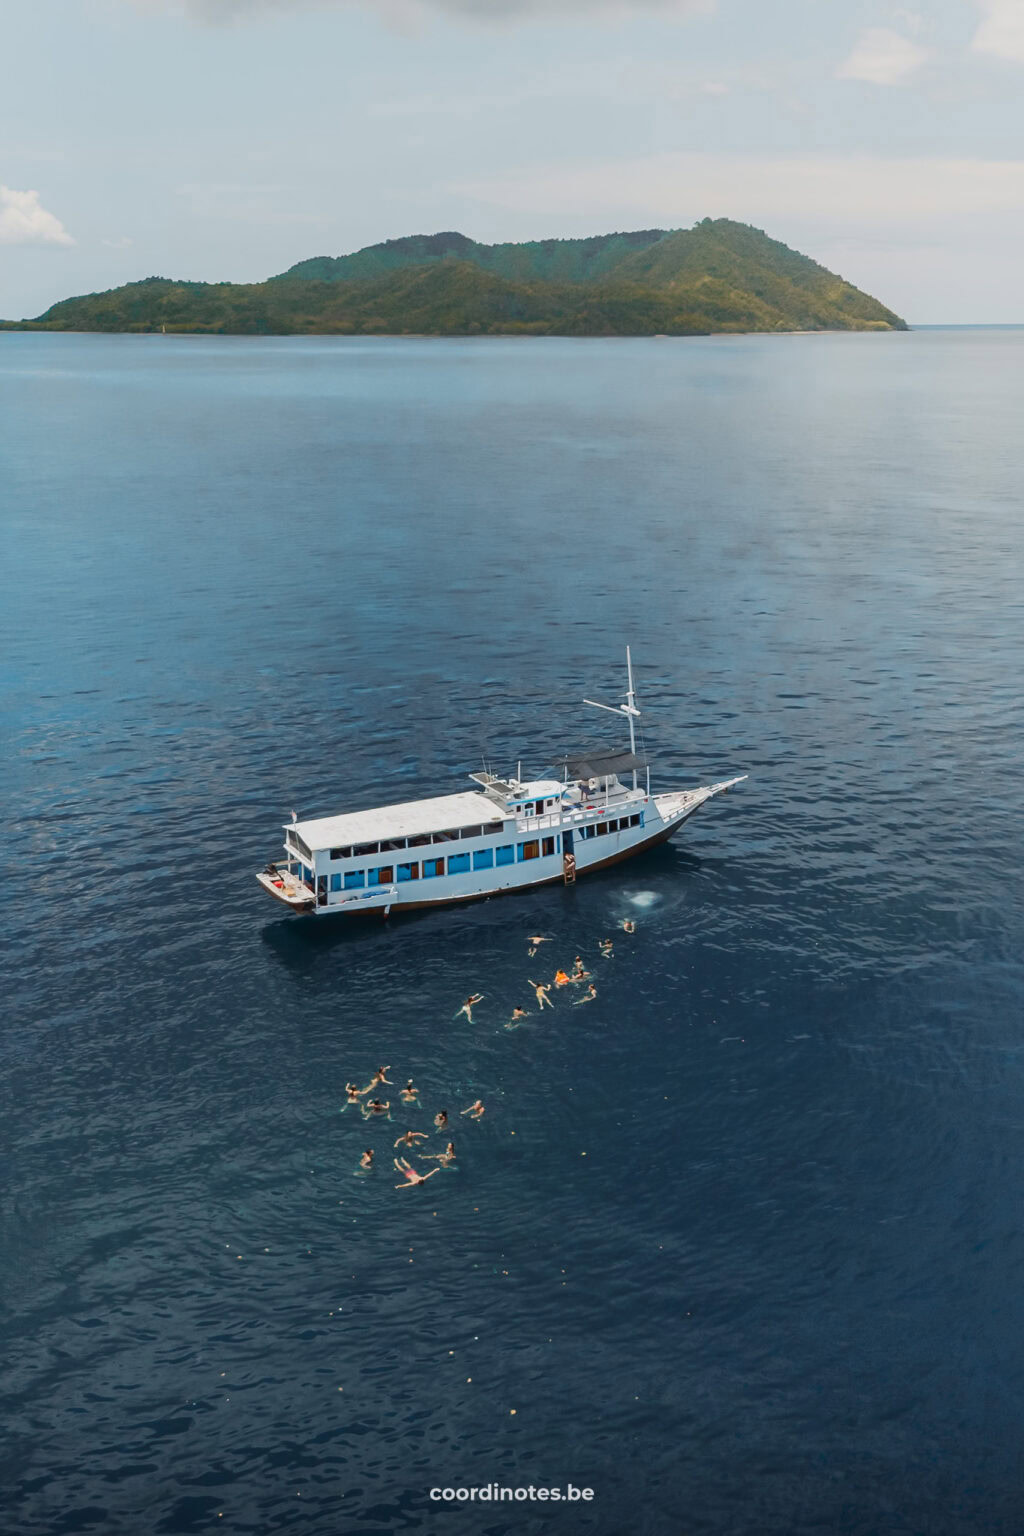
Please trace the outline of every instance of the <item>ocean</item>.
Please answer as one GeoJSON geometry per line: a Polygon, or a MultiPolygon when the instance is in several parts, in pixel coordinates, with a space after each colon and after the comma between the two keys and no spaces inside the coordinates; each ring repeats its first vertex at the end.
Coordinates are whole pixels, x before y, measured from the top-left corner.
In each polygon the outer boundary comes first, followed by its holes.
{"type": "Polygon", "coordinates": [[[1,1053],[3,1463],[0,1530],[23,1536],[434,1532],[672,1536],[1017,1536],[1024,1524],[1024,1231],[1024,927],[1021,895],[1022,331],[979,329],[894,334],[626,340],[253,339],[8,334],[0,339],[2,775],[7,794],[6,1003],[1,1053]],[[460,790],[480,764],[538,774],[566,751],[625,742],[616,722],[581,702],[622,698],[630,643],[655,790],[750,775],[659,849],[577,883],[387,922],[292,919],[256,885],[286,820],[460,790]],[[393,1141],[449,1112],[458,1157],[420,1189],[396,1190],[393,1141]],[[506,1026],[512,1007],[580,953],[599,996],[506,1026]],[[346,1081],[363,1083],[390,1065],[391,1122],[343,1111],[346,1081]],[[470,1021],[455,1012],[470,991],[485,995],[470,1021]],[[410,1076],[421,1104],[397,1101],[410,1076]]]}

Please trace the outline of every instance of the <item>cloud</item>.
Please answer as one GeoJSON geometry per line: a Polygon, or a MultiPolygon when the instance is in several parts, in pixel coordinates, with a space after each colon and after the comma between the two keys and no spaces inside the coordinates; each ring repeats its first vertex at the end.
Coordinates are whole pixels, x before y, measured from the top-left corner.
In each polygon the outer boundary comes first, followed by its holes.
{"type": "Polygon", "coordinates": [[[990,53],[1017,62],[1024,62],[1024,0],[979,0],[983,14],[983,19],[971,43],[972,50],[990,53]]]}
{"type": "Polygon", "coordinates": [[[223,22],[264,14],[286,14],[300,8],[309,9],[341,4],[356,5],[379,12],[387,21],[412,20],[430,11],[481,21],[504,22],[527,19],[544,19],[563,14],[625,18],[639,13],[688,14],[713,12],[718,0],[134,0],[135,4],[145,7],[182,11],[204,21],[223,22]]]}
{"type": "Polygon", "coordinates": [[[880,85],[895,85],[901,83],[917,71],[928,55],[925,49],[895,31],[885,28],[870,28],[862,34],[852,52],[836,72],[838,78],[853,79],[880,85]]]}
{"type": "Polygon", "coordinates": [[[57,218],[40,205],[38,192],[34,190],[17,191],[0,184],[0,245],[75,245],[74,241],[57,218]]]}
{"type": "Polygon", "coordinates": [[[837,228],[917,227],[984,214],[1024,217],[1024,160],[820,155],[775,156],[690,153],[671,153],[613,161],[536,167],[510,177],[461,182],[443,189],[446,194],[473,199],[487,207],[529,215],[532,221],[564,224],[568,215],[580,227],[599,221],[618,228],[653,224],[681,227],[702,216],[725,216],[764,224],[770,233],[787,220],[837,228]]]}

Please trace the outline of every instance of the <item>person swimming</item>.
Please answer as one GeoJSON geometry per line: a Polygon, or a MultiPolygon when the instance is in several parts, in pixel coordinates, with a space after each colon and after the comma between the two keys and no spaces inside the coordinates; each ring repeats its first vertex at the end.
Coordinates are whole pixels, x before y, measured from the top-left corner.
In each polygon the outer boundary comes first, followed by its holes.
{"type": "Polygon", "coordinates": [[[406,1086],[400,1090],[400,1096],[403,1102],[408,1103],[417,1102],[419,1091],[414,1085],[413,1079],[409,1079],[406,1086]]]}
{"type": "Polygon", "coordinates": [[[409,1129],[395,1140],[394,1146],[396,1149],[399,1145],[414,1146],[418,1139],[429,1139],[428,1133],[416,1131],[409,1129]]]}
{"type": "Polygon", "coordinates": [[[599,941],[599,947],[603,955],[607,958],[611,957],[613,950],[613,943],[611,939],[606,938],[599,941]]]}
{"type": "Polygon", "coordinates": [[[527,1010],[517,1006],[513,1010],[512,1014],[506,1023],[505,1028],[510,1029],[516,1028],[521,1020],[528,1016],[527,1010]]]}
{"type": "Polygon", "coordinates": [[[372,1116],[383,1115],[390,1119],[390,1101],[381,1101],[378,1099],[373,1099],[363,1106],[363,1116],[365,1120],[372,1116]]]}
{"type": "Polygon", "coordinates": [[[444,1152],[437,1154],[422,1154],[427,1158],[433,1160],[437,1160],[442,1167],[449,1167],[456,1159],[455,1145],[453,1141],[449,1141],[444,1152]]]}
{"type": "Polygon", "coordinates": [[[467,998],[461,1007],[457,1011],[455,1018],[464,1013],[471,1024],[472,1022],[472,1008],[482,1000],[484,995],[480,994],[473,994],[467,998]]]}
{"type": "Polygon", "coordinates": [[[430,1177],[441,1170],[435,1169],[426,1174],[421,1174],[411,1166],[406,1159],[394,1158],[395,1169],[402,1174],[405,1182],[394,1186],[399,1189],[422,1185],[430,1177]]]}
{"type": "Polygon", "coordinates": [[[529,946],[528,953],[529,957],[533,957],[537,952],[539,945],[545,942],[551,942],[551,939],[543,936],[529,936],[527,940],[529,946]]]}
{"type": "Polygon", "coordinates": [[[448,1114],[447,1110],[441,1110],[434,1116],[434,1125],[437,1130],[442,1130],[448,1127],[448,1114]]]}
{"type": "Polygon", "coordinates": [[[563,969],[559,968],[556,972],[553,981],[554,986],[561,987],[570,983],[570,976],[563,969]]]}
{"type": "Polygon", "coordinates": [[[367,1149],[360,1158],[359,1167],[364,1170],[369,1170],[372,1168],[374,1157],[373,1149],[367,1149]]]}
{"type": "Polygon", "coordinates": [[[347,1096],[346,1103],[342,1108],[342,1112],[350,1105],[359,1105],[361,1097],[368,1090],[359,1088],[355,1083],[350,1082],[345,1084],[345,1089],[347,1096]]]}
{"type": "Polygon", "coordinates": [[[636,930],[636,922],[628,918],[624,918],[621,923],[621,926],[624,932],[628,934],[635,934],[636,930]]]}
{"type": "Polygon", "coordinates": [[[540,984],[528,978],[530,985],[534,987],[539,1007],[542,1010],[545,1005],[553,1009],[553,1006],[548,995],[551,989],[549,984],[540,984]]]}
{"type": "Polygon", "coordinates": [[[388,1066],[382,1066],[377,1068],[366,1088],[362,1092],[366,1093],[370,1092],[373,1088],[379,1085],[392,1085],[391,1080],[387,1079],[386,1074],[390,1067],[388,1066]]]}
{"type": "Polygon", "coordinates": [[[469,1115],[477,1121],[485,1114],[485,1107],[482,1101],[478,1099],[471,1106],[459,1113],[463,1116],[469,1115]]]}
{"type": "Polygon", "coordinates": [[[597,999],[597,990],[592,981],[586,993],[575,1001],[574,1007],[597,999]]]}
{"type": "Polygon", "coordinates": [[[573,968],[569,979],[573,982],[577,982],[587,978],[590,973],[585,970],[581,957],[577,955],[574,960],[573,968]]]}

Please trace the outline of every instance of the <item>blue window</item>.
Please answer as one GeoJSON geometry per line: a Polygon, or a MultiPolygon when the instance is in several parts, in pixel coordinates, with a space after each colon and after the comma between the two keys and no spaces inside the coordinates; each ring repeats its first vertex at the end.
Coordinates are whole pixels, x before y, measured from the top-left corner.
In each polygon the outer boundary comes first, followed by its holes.
{"type": "Polygon", "coordinates": [[[423,860],[423,878],[430,878],[443,876],[444,872],[444,859],[442,858],[423,860]]]}
{"type": "Polygon", "coordinates": [[[362,888],[365,884],[365,872],[361,870],[359,871],[349,871],[344,874],[344,890],[362,888]]]}
{"type": "Polygon", "coordinates": [[[342,878],[340,873],[335,873],[330,876],[330,890],[333,892],[339,892],[342,888],[342,878]]]}
{"type": "Polygon", "coordinates": [[[419,866],[418,862],[400,864],[397,866],[398,882],[410,881],[419,878],[419,866]]]}
{"type": "Polygon", "coordinates": [[[513,845],[503,845],[497,847],[495,851],[496,855],[496,863],[498,866],[511,865],[514,861],[514,850],[513,845]]]}
{"type": "Polygon", "coordinates": [[[493,867],[494,861],[493,850],[488,849],[475,852],[473,855],[473,866],[474,870],[485,869],[493,867]]]}
{"type": "Polygon", "coordinates": [[[531,840],[517,845],[518,862],[538,858],[540,855],[540,844],[539,840],[531,840]]]}
{"type": "Polygon", "coordinates": [[[393,883],[394,879],[394,866],[383,866],[376,869],[370,869],[368,876],[368,883],[372,885],[389,885],[393,883]]]}
{"type": "Polygon", "coordinates": [[[448,859],[448,873],[453,874],[468,871],[470,867],[470,853],[451,855],[448,859]]]}

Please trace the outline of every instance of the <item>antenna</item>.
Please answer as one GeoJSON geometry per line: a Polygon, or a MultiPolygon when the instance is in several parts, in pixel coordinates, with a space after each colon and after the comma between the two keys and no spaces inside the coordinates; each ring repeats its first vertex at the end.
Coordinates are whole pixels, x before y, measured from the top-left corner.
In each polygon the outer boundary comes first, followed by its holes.
{"type": "MultiPolygon", "coordinates": [[[[635,737],[634,718],[640,718],[641,711],[636,707],[630,649],[628,645],[626,649],[628,687],[626,704],[612,707],[594,700],[584,699],[583,703],[617,714],[623,714],[628,718],[631,752],[635,757],[635,737]]],[[[637,789],[637,774],[634,766],[633,773],[633,789],[637,789]]]]}

